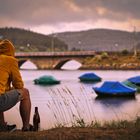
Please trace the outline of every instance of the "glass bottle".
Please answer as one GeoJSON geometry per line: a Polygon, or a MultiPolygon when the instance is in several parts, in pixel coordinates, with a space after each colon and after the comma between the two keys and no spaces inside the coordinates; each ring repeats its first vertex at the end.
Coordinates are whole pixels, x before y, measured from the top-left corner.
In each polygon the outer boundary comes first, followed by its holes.
{"type": "Polygon", "coordinates": [[[35,107],[35,110],[33,118],[33,125],[34,131],[38,131],[40,128],[40,116],[38,111],[38,107],[35,107]]]}

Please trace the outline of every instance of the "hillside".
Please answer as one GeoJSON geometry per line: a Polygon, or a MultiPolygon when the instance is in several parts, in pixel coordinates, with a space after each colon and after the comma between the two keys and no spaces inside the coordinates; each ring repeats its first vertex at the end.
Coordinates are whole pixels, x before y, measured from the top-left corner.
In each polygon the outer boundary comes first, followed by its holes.
{"type": "Polygon", "coordinates": [[[8,39],[12,41],[13,42],[15,46],[17,51],[52,51],[52,49],[58,51],[63,51],[67,50],[67,45],[61,40],[55,37],[43,35],[43,34],[36,33],[31,31],[17,28],[0,28],[0,38],[4,39],[8,39]]]}
{"type": "Polygon", "coordinates": [[[121,51],[126,49],[130,51],[134,50],[134,46],[137,46],[137,49],[140,49],[140,32],[130,32],[117,30],[103,29],[98,29],[90,30],[75,32],[69,32],[55,33],[55,35],[45,35],[33,32],[29,30],[27,30],[16,28],[0,28],[0,38],[6,38],[12,41],[16,47],[17,52],[18,51],[65,51],[69,50],[69,51],[73,50],[77,51],[78,50],[84,50],[105,51],[121,51]]]}
{"type": "Polygon", "coordinates": [[[105,51],[120,51],[126,49],[128,50],[132,50],[134,45],[135,43],[135,45],[139,44],[140,40],[140,32],[135,33],[133,32],[129,32],[116,30],[102,29],[95,29],[93,30],[82,31],[76,32],[67,32],[59,33],[58,32],[57,37],[62,40],[68,44],[69,50],[88,50],[105,51]]]}

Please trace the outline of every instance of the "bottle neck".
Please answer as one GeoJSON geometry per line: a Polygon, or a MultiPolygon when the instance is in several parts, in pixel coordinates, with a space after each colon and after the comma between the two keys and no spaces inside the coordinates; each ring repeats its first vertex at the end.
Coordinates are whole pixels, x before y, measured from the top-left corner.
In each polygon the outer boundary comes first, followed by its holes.
{"type": "Polygon", "coordinates": [[[38,107],[35,107],[35,112],[38,112],[38,107]]]}

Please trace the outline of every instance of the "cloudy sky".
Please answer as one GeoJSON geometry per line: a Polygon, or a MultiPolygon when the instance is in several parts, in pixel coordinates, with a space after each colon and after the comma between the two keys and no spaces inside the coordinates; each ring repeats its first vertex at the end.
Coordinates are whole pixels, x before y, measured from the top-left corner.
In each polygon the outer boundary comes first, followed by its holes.
{"type": "Polygon", "coordinates": [[[75,31],[91,29],[100,28],[118,29],[130,31],[134,31],[134,26],[137,31],[140,31],[140,0],[0,0],[0,27],[18,27],[26,29],[30,29],[30,30],[45,34],[67,31],[75,31]]]}

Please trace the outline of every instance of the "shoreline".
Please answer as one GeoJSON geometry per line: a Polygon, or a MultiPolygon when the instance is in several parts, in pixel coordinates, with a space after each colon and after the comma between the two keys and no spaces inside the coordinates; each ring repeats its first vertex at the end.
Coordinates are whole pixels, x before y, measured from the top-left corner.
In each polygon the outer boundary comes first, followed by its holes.
{"type": "Polygon", "coordinates": [[[90,68],[86,67],[88,68],[81,68],[78,70],[114,70],[118,71],[121,70],[126,71],[129,70],[127,71],[132,70],[140,70],[140,68],[116,68],[118,69],[114,68],[90,68]]]}
{"type": "MultiPolygon", "coordinates": [[[[81,68],[76,70],[114,70],[119,71],[120,70],[124,71],[135,70],[139,71],[140,69],[140,67],[136,68],[99,68],[91,67],[87,67],[85,68],[81,68]]],[[[60,70],[62,69],[50,69],[47,68],[43,69],[37,69],[40,70],[60,70]]],[[[22,70],[22,69],[21,68],[21,70],[22,70]]],[[[62,71],[63,71],[64,70],[62,70],[62,71]]]]}

